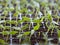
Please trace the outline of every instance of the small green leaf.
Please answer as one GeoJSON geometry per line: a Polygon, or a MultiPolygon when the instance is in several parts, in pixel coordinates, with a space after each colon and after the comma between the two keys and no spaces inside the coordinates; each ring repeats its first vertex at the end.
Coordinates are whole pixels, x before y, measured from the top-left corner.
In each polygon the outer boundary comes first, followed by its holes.
{"type": "Polygon", "coordinates": [[[14,35],[19,32],[15,31],[11,31],[10,34],[14,35]]]}
{"type": "Polygon", "coordinates": [[[6,20],[6,23],[13,24],[17,24],[17,21],[13,20],[9,21],[11,20],[6,20]]]}
{"type": "Polygon", "coordinates": [[[29,23],[30,19],[30,18],[23,16],[25,17],[22,17],[23,22],[26,21],[28,21],[29,23]]]}
{"type": "Polygon", "coordinates": [[[27,8],[23,8],[18,12],[23,13],[23,12],[27,13],[28,9],[27,11],[27,8]]]}
{"type": "Polygon", "coordinates": [[[20,29],[23,30],[24,30],[28,28],[28,24],[27,24],[20,29]]]}
{"type": "Polygon", "coordinates": [[[20,25],[23,21],[22,20],[18,20],[18,22],[20,25]]]}
{"type": "Polygon", "coordinates": [[[42,17],[40,20],[40,23],[44,21],[42,20],[46,17],[42,17]]]}
{"type": "Polygon", "coordinates": [[[33,30],[37,30],[41,27],[40,26],[38,23],[34,28],[33,30]]]}
{"type": "Polygon", "coordinates": [[[49,21],[52,21],[52,17],[48,12],[47,17],[49,21]]]}
{"type": "Polygon", "coordinates": [[[10,29],[10,26],[5,26],[4,25],[5,29],[10,29]]]}
{"type": "Polygon", "coordinates": [[[0,25],[0,28],[6,29],[5,28],[3,25],[0,25]]]}
{"type": "Polygon", "coordinates": [[[16,11],[13,16],[17,17],[19,13],[20,12],[16,11]]]}
{"type": "Polygon", "coordinates": [[[12,24],[17,24],[17,21],[12,20],[11,23],[12,24]]]}
{"type": "Polygon", "coordinates": [[[43,21],[44,17],[43,17],[39,19],[34,19],[33,22],[38,23],[44,22],[43,21]]]}
{"type": "Polygon", "coordinates": [[[27,31],[26,33],[25,31],[23,35],[27,35],[26,36],[30,34],[30,31],[27,31]]]}
{"type": "Polygon", "coordinates": [[[4,10],[3,14],[5,14],[5,17],[8,13],[8,11],[4,10]]]}
{"type": "Polygon", "coordinates": [[[7,31],[3,31],[1,32],[0,33],[4,35],[9,35],[9,32],[7,31]]]}
{"type": "Polygon", "coordinates": [[[39,19],[35,19],[34,21],[33,19],[33,22],[38,23],[40,23],[40,20],[39,19]]]}
{"type": "Polygon", "coordinates": [[[59,39],[60,37],[60,30],[57,30],[58,34],[59,39]]]}
{"type": "Polygon", "coordinates": [[[6,42],[2,39],[0,39],[0,45],[5,45],[6,42]]]}
{"type": "Polygon", "coordinates": [[[46,6],[47,4],[44,2],[41,3],[42,6],[46,6]]]}
{"type": "Polygon", "coordinates": [[[14,7],[12,7],[8,10],[13,11],[14,9],[14,7]]]}

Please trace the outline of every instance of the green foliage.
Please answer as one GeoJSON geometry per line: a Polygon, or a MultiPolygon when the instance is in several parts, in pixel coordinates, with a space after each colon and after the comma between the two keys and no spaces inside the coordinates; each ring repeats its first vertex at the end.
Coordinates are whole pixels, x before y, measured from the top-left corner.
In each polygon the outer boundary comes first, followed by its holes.
{"type": "Polygon", "coordinates": [[[23,36],[24,34],[26,36],[30,34],[30,31],[26,31],[28,32],[24,32],[23,36]]]}
{"type": "Polygon", "coordinates": [[[24,22],[27,21],[25,22],[30,22],[30,18],[29,18],[25,16],[23,18],[22,16],[22,21],[24,22]]]}
{"type": "Polygon", "coordinates": [[[36,2],[40,2],[40,0],[35,0],[36,2]]]}
{"type": "Polygon", "coordinates": [[[15,31],[11,31],[10,34],[14,35],[19,32],[15,31]]]}
{"type": "Polygon", "coordinates": [[[46,24],[49,22],[51,23],[53,20],[52,14],[51,16],[48,12],[46,16],[45,14],[44,20],[45,18],[46,24]]]}
{"type": "Polygon", "coordinates": [[[3,31],[1,32],[0,33],[0,34],[7,35],[11,34],[14,35],[19,32],[15,31],[10,31],[12,32],[8,31],[3,31]]]}
{"type": "Polygon", "coordinates": [[[20,11],[20,13],[25,13],[23,12],[27,13],[28,11],[28,9],[26,8],[22,8],[20,11]]]}
{"type": "Polygon", "coordinates": [[[4,10],[3,13],[5,16],[8,15],[8,11],[4,10]]]}
{"type": "Polygon", "coordinates": [[[5,28],[3,25],[0,25],[0,28],[6,29],[5,28]]]}
{"type": "Polygon", "coordinates": [[[42,20],[46,17],[43,17],[39,19],[34,19],[33,22],[38,23],[40,23],[44,21],[42,20]]]}
{"type": "Polygon", "coordinates": [[[6,10],[3,10],[8,12],[9,11],[9,7],[5,7],[4,9],[6,10]]]}
{"type": "Polygon", "coordinates": [[[17,11],[16,11],[13,16],[16,17],[18,17],[19,12],[17,11]]]}
{"type": "Polygon", "coordinates": [[[47,5],[46,2],[41,2],[41,5],[44,7],[47,5]]]}
{"type": "Polygon", "coordinates": [[[4,31],[0,32],[0,34],[7,35],[9,35],[9,31],[4,31]]]}
{"type": "Polygon", "coordinates": [[[38,19],[34,19],[33,22],[38,23],[40,23],[40,20],[38,19]]]}
{"type": "Polygon", "coordinates": [[[60,11],[60,6],[58,8],[60,11]]]}
{"type": "Polygon", "coordinates": [[[6,42],[2,39],[0,39],[0,45],[5,45],[6,42]]]}
{"type": "Polygon", "coordinates": [[[52,21],[52,14],[51,16],[48,12],[47,17],[49,21],[52,21]]]}
{"type": "Polygon", "coordinates": [[[12,7],[8,9],[10,10],[8,11],[13,11],[14,9],[14,7],[12,7]]]}
{"type": "Polygon", "coordinates": [[[22,20],[18,20],[18,24],[21,24],[23,21],[22,20]]]}
{"type": "Polygon", "coordinates": [[[10,29],[10,26],[4,26],[5,29],[10,29]]]}
{"type": "MultiPolygon", "coordinates": [[[[23,36],[28,38],[28,34],[29,36],[33,35],[36,30],[39,30],[41,24],[44,20],[47,28],[49,28],[47,30],[49,30],[52,29],[53,30],[54,28],[59,29],[57,28],[58,26],[54,25],[57,24],[58,25],[58,22],[55,22],[53,21],[53,18],[52,15],[49,14],[49,13],[47,13],[49,10],[51,10],[50,8],[52,7],[52,8],[54,7],[55,10],[57,9],[60,10],[60,7],[58,3],[56,7],[55,3],[50,3],[48,2],[48,5],[47,2],[44,0],[43,2],[42,0],[30,0],[29,4],[27,0],[19,0],[20,2],[18,2],[18,1],[14,0],[11,1],[11,2],[9,2],[10,0],[4,0],[4,1],[0,1],[0,5],[3,5],[1,6],[2,8],[0,8],[0,10],[2,10],[2,16],[0,16],[0,20],[5,20],[5,21],[0,21],[0,28],[2,30],[2,32],[0,32],[0,34],[2,34],[2,35],[7,35],[7,38],[9,35],[15,35],[15,34],[19,33],[19,35],[17,36],[18,38],[22,38],[23,35],[23,36]],[[36,19],[38,15],[39,16],[39,14],[38,14],[42,8],[43,9],[43,11],[41,11],[43,13],[44,13],[43,16],[40,19],[36,19]],[[9,12],[12,12],[13,15],[12,15],[13,17],[12,17],[12,20],[9,20],[9,17],[7,21],[6,18],[9,15],[9,12]],[[33,27],[33,29],[32,30],[29,30],[31,28],[31,22],[36,23],[37,25],[33,27]],[[24,17],[22,17],[22,20],[18,20],[18,16],[21,13],[22,15],[26,15],[24,17]],[[35,15],[33,16],[34,17],[34,19],[32,19],[32,21],[30,19],[29,17],[27,17],[27,15],[31,14],[31,15],[35,15]],[[30,23],[30,24],[26,24],[26,25],[21,24],[23,25],[22,27],[21,26],[19,28],[18,25],[20,25],[20,24],[25,22],[25,23],[30,23]],[[5,26],[6,24],[11,24],[11,26],[5,26]],[[17,27],[12,27],[12,24],[16,25],[17,27]],[[28,8],[33,9],[30,11],[28,10],[28,8]],[[14,31],[9,29],[14,29],[14,31]],[[14,17],[16,20],[13,20],[14,17]],[[12,3],[9,5],[9,3],[12,3]],[[40,3],[40,5],[37,4],[40,3]],[[10,8],[10,6],[13,6],[10,8]],[[26,32],[23,31],[26,30],[26,32]],[[20,5],[20,7],[18,7],[20,5]],[[37,6],[39,6],[38,8],[37,6]],[[50,24],[48,24],[50,22],[50,24]],[[2,26],[1,24],[3,24],[2,26]],[[26,29],[28,29],[28,31],[26,29]],[[7,30],[9,30],[8,32],[7,30]],[[21,32],[23,33],[21,34],[21,32]],[[36,5],[35,5],[36,2],[36,5]],[[41,8],[40,8],[41,5],[41,8]],[[44,12],[47,11],[47,12],[44,12]],[[4,14],[4,17],[3,17],[4,14]],[[49,6],[51,6],[49,7],[49,6]],[[27,8],[27,7],[29,7],[27,8]],[[55,9],[55,8],[57,8],[55,9]],[[12,11],[14,11],[12,12],[12,11]],[[15,12],[13,13],[13,12],[15,12]],[[9,3],[8,2],[9,2],[9,3]],[[53,5],[54,4],[54,5],[53,5]],[[37,5],[37,6],[36,5],[37,5]],[[35,13],[36,12],[36,13],[35,13]],[[35,16],[35,17],[34,16],[35,16]],[[53,23],[54,22],[54,23],[53,23]],[[17,24],[17,25],[16,24],[17,24]],[[29,26],[30,26],[30,27],[29,26]],[[18,32],[19,31],[19,32],[18,32]]],[[[0,43],[1,43],[1,45],[4,45],[4,40],[0,39],[0,43]]],[[[60,30],[57,31],[58,32],[58,36],[60,38],[60,30]]],[[[54,18],[56,17],[59,18],[59,16],[56,16],[54,18]]],[[[44,32],[43,33],[45,34],[44,32]]],[[[56,14],[56,15],[58,15],[56,14]]],[[[29,38],[31,38],[29,37],[29,38]]],[[[0,12],[1,13],[1,12],[0,12]]]]}
{"type": "Polygon", "coordinates": [[[58,36],[60,39],[60,30],[57,30],[58,36]]]}
{"type": "Polygon", "coordinates": [[[28,28],[28,24],[27,24],[20,29],[23,30],[24,30],[28,28]]]}
{"type": "Polygon", "coordinates": [[[11,24],[17,24],[17,21],[13,20],[12,21],[8,20],[6,20],[6,23],[11,24]]]}
{"type": "Polygon", "coordinates": [[[22,9],[25,5],[26,3],[27,5],[27,0],[20,0],[20,4],[22,9]]]}
{"type": "Polygon", "coordinates": [[[34,26],[33,30],[38,30],[40,28],[40,24],[36,24],[38,25],[34,26]]]}
{"type": "Polygon", "coordinates": [[[46,17],[44,15],[41,19],[40,17],[40,23],[44,21],[42,20],[46,17]]]}
{"type": "Polygon", "coordinates": [[[22,8],[22,9],[18,11],[21,13],[32,14],[34,13],[32,11],[28,11],[28,9],[26,8],[22,8]]]}

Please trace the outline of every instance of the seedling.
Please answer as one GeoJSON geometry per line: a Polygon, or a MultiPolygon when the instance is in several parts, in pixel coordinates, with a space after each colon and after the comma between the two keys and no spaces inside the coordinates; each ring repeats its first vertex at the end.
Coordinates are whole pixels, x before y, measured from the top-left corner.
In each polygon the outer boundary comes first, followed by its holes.
{"type": "MultiPolygon", "coordinates": [[[[10,37],[10,41],[12,45],[12,41],[13,37],[12,36],[16,35],[14,34],[18,35],[14,38],[19,38],[19,42],[20,41],[19,43],[22,44],[20,43],[21,41],[22,42],[22,38],[23,38],[23,42],[29,42],[33,44],[30,45],[33,45],[38,42],[38,43],[42,41],[44,42],[44,40],[46,44],[44,45],[47,45],[48,39],[47,34],[48,36],[49,31],[51,31],[50,35],[51,34],[52,36],[52,33],[56,33],[54,31],[54,29],[57,29],[58,38],[60,38],[59,24],[58,24],[60,21],[60,17],[58,15],[58,11],[53,17],[53,13],[49,13],[49,11],[56,12],[53,10],[60,10],[60,7],[58,2],[60,1],[56,1],[56,3],[51,2],[53,3],[51,3],[47,0],[48,1],[44,2],[41,0],[28,0],[31,2],[29,2],[26,0],[21,0],[15,1],[17,0],[11,0],[11,2],[8,1],[10,0],[6,0],[4,1],[0,1],[0,5],[3,5],[1,7],[3,8],[0,8],[1,11],[0,12],[1,13],[0,16],[0,28],[1,30],[0,35],[1,33],[3,37],[6,36],[6,43],[9,39],[10,37]],[[57,21],[54,20],[54,18],[57,18],[57,21]],[[44,30],[48,30],[46,31],[44,33],[44,30]],[[40,12],[42,13],[39,13],[40,12]]],[[[0,39],[0,41],[1,45],[5,45],[3,44],[5,43],[3,39],[0,39]]]]}

